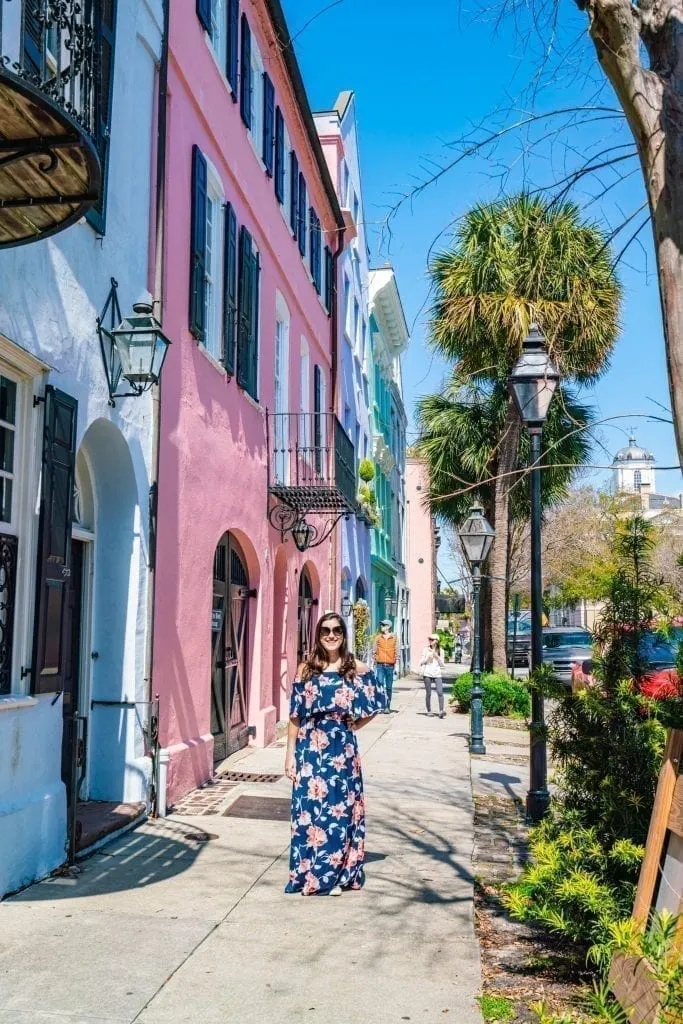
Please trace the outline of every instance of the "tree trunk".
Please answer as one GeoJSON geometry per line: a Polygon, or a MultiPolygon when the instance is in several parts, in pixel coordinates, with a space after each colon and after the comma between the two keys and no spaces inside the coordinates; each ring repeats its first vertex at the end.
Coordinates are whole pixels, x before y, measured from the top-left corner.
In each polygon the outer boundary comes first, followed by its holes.
{"type": "Polygon", "coordinates": [[[576,0],[589,13],[590,32],[600,64],[616,93],[636,142],[650,208],[655,245],[672,411],[679,459],[683,459],[683,17],[681,1],[643,0],[637,6],[629,0],[576,0]],[[641,40],[647,50],[650,68],[644,67],[640,52],[641,40]]]}
{"type": "Polygon", "coordinates": [[[509,535],[509,495],[516,478],[511,475],[517,464],[520,427],[519,417],[514,404],[510,400],[504,430],[499,446],[494,493],[493,523],[496,533],[489,560],[491,583],[491,626],[493,665],[494,671],[507,672],[507,599],[508,595],[507,578],[509,535]]]}

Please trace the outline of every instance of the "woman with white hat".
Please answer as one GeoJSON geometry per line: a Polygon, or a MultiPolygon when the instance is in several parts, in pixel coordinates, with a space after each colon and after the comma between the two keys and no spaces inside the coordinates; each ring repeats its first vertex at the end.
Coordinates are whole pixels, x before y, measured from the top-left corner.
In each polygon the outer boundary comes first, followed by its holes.
{"type": "Polygon", "coordinates": [[[445,663],[441,652],[438,634],[431,634],[428,638],[428,646],[424,648],[420,662],[420,669],[424,683],[427,715],[431,715],[431,704],[432,684],[436,689],[439,706],[439,718],[445,718],[443,689],[441,669],[445,663]]]}

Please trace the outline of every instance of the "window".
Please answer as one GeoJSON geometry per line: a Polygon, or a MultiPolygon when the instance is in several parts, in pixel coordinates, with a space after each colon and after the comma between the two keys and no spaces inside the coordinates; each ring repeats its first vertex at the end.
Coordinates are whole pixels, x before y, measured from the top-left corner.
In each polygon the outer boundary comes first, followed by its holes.
{"type": "Polygon", "coordinates": [[[258,341],[260,293],[260,261],[258,251],[248,230],[242,225],[240,232],[238,283],[238,326],[237,349],[237,378],[239,384],[254,400],[258,400],[258,362],[259,358],[258,341]]]}
{"type": "Polygon", "coordinates": [[[227,202],[225,209],[224,228],[224,270],[223,293],[223,344],[224,362],[227,373],[232,376],[235,371],[238,298],[238,281],[237,220],[233,205],[227,202]]]}
{"type": "Polygon", "coordinates": [[[351,341],[352,335],[351,308],[350,295],[351,285],[348,277],[345,273],[344,278],[344,315],[345,331],[347,336],[351,341]]]}
{"type": "Polygon", "coordinates": [[[358,227],[359,213],[359,201],[357,196],[354,192],[353,199],[353,218],[354,222],[358,227]]]}
{"type": "Polygon", "coordinates": [[[225,0],[211,0],[210,27],[208,33],[215,53],[219,61],[220,67],[225,67],[227,59],[227,30],[225,0]]]}
{"type": "Polygon", "coordinates": [[[241,15],[241,55],[240,100],[240,111],[242,119],[247,128],[251,129],[252,123],[253,84],[252,79],[251,31],[245,14],[241,15]]]}
{"type": "Polygon", "coordinates": [[[265,85],[263,63],[256,42],[252,35],[251,44],[251,113],[250,132],[252,141],[257,154],[262,158],[263,153],[265,104],[264,91],[265,85]]]}
{"type": "Polygon", "coordinates": [[[365,360],[365,356],[367,335],[367,321],[363,317],[362,326],[362,330],[360,344],[360,356],[361,364],[363,365],[365,360]]]}
{"type": "Polygon", "coordinates": [[[345,161],[342,159],[341,170],[341,179],[340,183],[341,191],[341,206],[347,206],[347,200],[349,185],[349,176],[348,167],[345,161]]]}
{"type": "Polygon", "coordinates": [[[13,509],[13,497],[15,485],[15,455],[19,450],[16,433],[17,429],[17,383],[0,373],[0,523],[5,524],[10,524],[14,522],[13,509]]]}
{"type": "Polygon", "coordinates": [[[222,357],[222,337],[223,331],[222,312],[223,264],[223,227],[224,223],[223,198],[219,181],[214,172],[209,172],[206,211],[206,241],[204,274],[205,278],[205,335],[203,343],[210,354],[219,361],[222,357]]]}
{"type": "Polygon", "coordinates": [[[634,472],[634,486],[635,490],[640,490],[642,486],[642,473],[639,469],[634,472]]]}
{"type": "Polygon", "coordinates": [[[359,334],[360,330],[360,309],[358,301],[354,298],[353,311],[353,335],[352,335],[354,344],[359,351],[360,343],[360,338],[359,334]]]}
{"type": "Polygon", "coordinates": [[[282,484],[287,484],[288,432],[287,428],[289,363],[289,313],[282,297],[276,293],[276,310],[274,396],[275,423],[274,432],[275,452],[275,479],[282,484]]]}

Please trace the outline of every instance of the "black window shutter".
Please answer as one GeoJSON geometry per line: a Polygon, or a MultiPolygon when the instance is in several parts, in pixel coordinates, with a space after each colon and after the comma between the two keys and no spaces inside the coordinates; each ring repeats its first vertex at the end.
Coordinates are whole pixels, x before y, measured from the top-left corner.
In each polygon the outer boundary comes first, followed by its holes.
{"type": "Polygon", "coordinates": [[[309,215],[310,221],[310,264],[311,274],[316,291],[320,294],[321,288],[321,239],[320,222],[313,208],[311,206],[309,215]]]}
{"type": "Polygon", "coordinates": [[[268,176],[273,176],[274,142],[275,99],[273,82],[265,71],[263,77],[264,116],[263,121],[263,150],[262,155],[268,176]]]}
{"type": "Polygon", "coordinates": [[[299,192],[299,179],[298,160],[293,149],[290,154],[290,224],[292,232],[295,238],[298,236],[299,224],[298,214],[299,192]]]}
{"type": "Polygon", "coordinates": [[[204,29],[209,33],[211,32],[211,0],[196,0],[196,7],[197,15],[204,29]]]}
{"type": "Polygon", "coordinates": [[[78,402],[73,398],[49,385],[46,389],[40,504],[34,643],[32,666],[32,690],[34,694],[58,692],[65,688],[67,616],[71,566],[71,539],[78,402]]]}
{"type": "Polygon", "coordinates": [[[238,313],[237,356],[237,379],[240,386],[248,390],[249,382],[249,365],[248,354],[253,306],[253,302],[251,293],[253,276],[252,271],[252,243],[250,234],[243,225],[240,229],[239,252],[238,313]]]}
{"type": "Polygon", "coordinates": [[[334,274],[334,263],[331,251],[328,246],[325,246],[325,305],[328,312],[331,312],[332,308],[334,289],[333,272],[334,274]]]}
{"type": "Polygon", "coordinates": [[[239,30],[239,0],[228,0],[227,17],[227,77],[230,84],[233,101],[237,100],[238,70],[239,30]]]}
{"type": "Polygon", "coordinates": [[[40,11],[37,3],[31,4],[24,4],[23,46],[24,64],[26,70],[38,76],[42,79],[43,75],[43,56],[44,52],[43,31],[40,15],[40,11]]]}
{"type": "Polygon", "coordinates": [[[230,375],[234,375],[235,367],[237,320],[237,267],[238,263],[237,244],[237,222],[234,209],[231,204],[227,202],[225,212],[225,242],[224,265],[224,299],[223,303],[224,317],[224,363],[226,370],[230,375]]]}
{"type": "Polygon", "coordinates": [[[252,78],[251,55],[251,33],[249,24],[245,14],[241,15],[241,68],[240,91],[240,110],[242,119],[246,126],[250,129],[252,125],[252,78]]]}
{"type": "Polygon", "coordinates": [[[249,336],[249,384],[248,391],[254,399],[258,400],[258,340],[259,318],[260,270],[260,262],[259,253],[252,250],[251,269],[251,293],[252,307],[249,336]]]}
{"type": "Polygon", "coordinates": [[[189,330],[198,341],[205,341],[206,312],[205,307],[205,270],[207,203],[207,166],[206,161],[199,147],[195,145],[193,149],[191,222],[189,330]]]}
{"type": "Polygon", "coordinates": [[[299,172],[298,202],[298,244],[301,255],[305,255],[306,247],[306,230],[307,208],[307,189],[303,173],[299,172]]]}
{"type": "Polygon", "coordinates": [[[276,197],[281,204],[285,202],[285,146],[284,121],[282,113],[279,107],[276,107],[275,114],[275,132],[274,173],[274,184],[276,197]]]}

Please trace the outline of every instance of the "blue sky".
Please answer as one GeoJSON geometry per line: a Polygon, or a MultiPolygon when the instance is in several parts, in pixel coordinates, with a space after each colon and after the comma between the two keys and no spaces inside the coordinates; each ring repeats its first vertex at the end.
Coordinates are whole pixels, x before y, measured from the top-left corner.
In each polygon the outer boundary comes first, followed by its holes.
{"type": "MultiPolygon", "coordinates": [[[[426,340],[427,288],[426,261],[431,244],[452,220],[474,203],[496,197],[500,190],[499,162],[514,164],[508,188],[547,182],[553,161],[557,177],[564,152],[540,150],[522,167],[518,142],[512,138],[498,148],[495,159],[466,160],[400,211],[394,222],[390,246],[381,227],[391,204],[422,176],[428,159],[443,160],[448,144],[518,96],[517,111],[529,94],[521,95],[545,43],[533,35],[523,39],[508,22],[496,27],[492,19],[465,14],[456,0],[422,0],[418,6],[405,0],[342,0],[303,27],[330,0],[285,0],[285,9],[313,109],[328,109],[343,88],[356,92],[366,220],[369,224],[373,265],[393,262],[412,335],[411,347],[404,361],[405,402],[410,417],[418,396],[439,387],[445,367],[429,352],[426,340]]],[[[659,302],[649,226],[639,235],[643,247],[631,246],[620,271],[625,293],[622,331],[608,372],[589,395],[603,417],[627,414],[615,427],[603,427],[602,440],[611,453],[623,444],[632,425],[640,442],[653,450],[661,466],[678,464],[671,425],[636,418],[636,413],[667,416],[654,402],[669,406],[659,302]]],[[[609,91],[595,99],[595,86],[601,82],[584,29],[584,17],[569,4],[557,34],[557,50],[564,50],[568,41],[578,39],[569,64],[551,54],[549,72],[536,100],[535,110],[547,110],[585,102],[617,106],[609,91]]],[[[591,215],[612,227],[645,201],[638,170],[629,180],[590,208],[591,215]]],[[[569,140],[578,150],[594,146],[612,121],[572,134],[569,140]]],[[[679,470],[659,474],[658,489],[676,493],[683,487],[679,470]]],[[[596,464],[608,462],[606,453],[596,448],[596,464]]],[[[593,483],[606,475],[596,470],[593,483]]],[[[628,144],[628,134],[615,141],[628,144]]],[[[644,214],[632,220],[635,228],[644,214]]]]}

